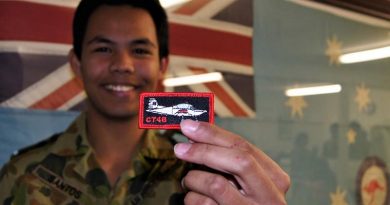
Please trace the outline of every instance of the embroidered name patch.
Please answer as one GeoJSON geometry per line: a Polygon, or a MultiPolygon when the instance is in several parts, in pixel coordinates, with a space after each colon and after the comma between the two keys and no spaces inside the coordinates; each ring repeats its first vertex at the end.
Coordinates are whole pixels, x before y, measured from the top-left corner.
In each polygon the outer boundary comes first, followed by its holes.
{"type": "Polygon", "coordinates": [[[52,172],[46,168],[40,165],[39,164],[35,170],[34,170],[33,174],[36,176],[48,185],[69,196],[76,200],[79,200],[82,196],[82,192],[78,189],[77,188],[66,183],[63,179],[52,172]]]}
{"type": "Polygon", "coordinates": [[[214,95],[211,93],[187,93],[165,92],[160,93],[142,93],[140,97],[140,104],[139,127],[142,128],[169,129],[180,129],[180,122],[185,119],[191,119],[197,121],[202,121],[212,123],[214,123],[214,95]]]}

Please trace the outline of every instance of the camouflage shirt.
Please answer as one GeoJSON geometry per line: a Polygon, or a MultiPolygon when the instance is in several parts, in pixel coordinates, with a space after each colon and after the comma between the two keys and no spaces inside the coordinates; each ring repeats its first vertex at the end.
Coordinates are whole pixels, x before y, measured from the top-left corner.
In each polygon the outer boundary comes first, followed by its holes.
{"type": "Polygon", "coordinates": [[[184,167],[182,162],[175,158],[171,143],[157,132],[151,130],[147,131],[139,148],[133,159],[132,168],[122,174],[115,185],[111,187],[105,173],[100,167],[96,160],[93,150],[87,140],[85,114],[81,114],[64,133],[52,137],[45,141],[24,150],[10,160],[2,169],[0,175],[0,204],[57,204],[100,204],[104,205],[129,204],[181,204],[183,194],[180,194],[180,188],[179,181],[184,167]]]}

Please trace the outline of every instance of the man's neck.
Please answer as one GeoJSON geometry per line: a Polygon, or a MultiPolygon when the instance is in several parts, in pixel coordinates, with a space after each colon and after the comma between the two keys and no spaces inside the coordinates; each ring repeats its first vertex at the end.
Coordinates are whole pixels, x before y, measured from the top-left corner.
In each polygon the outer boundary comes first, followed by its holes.
{"type": "Polygon", "coordinates": [[[106,173],[112,186],[113,185],[122,172],[131,167],[131,161],[143,134],[145,131],[138,128],[138,117],[136,116],[127,120],[112,120],[93,112],[87,112],[87,134],[89,142],[94,150],[96,158],[100,165],[106,173]]]}

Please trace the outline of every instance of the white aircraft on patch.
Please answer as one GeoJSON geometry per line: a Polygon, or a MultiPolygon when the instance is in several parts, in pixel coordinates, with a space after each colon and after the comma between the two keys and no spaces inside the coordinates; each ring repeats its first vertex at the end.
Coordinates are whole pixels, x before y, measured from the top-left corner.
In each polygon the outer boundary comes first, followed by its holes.
{"type": "Polygon", "coordinates": [[[149,112],[164,115],[171,115],[184,117],[188,116],[189,117],[195,117],[207,112],[207,110],[201,110],[195,109],[193,105],[186,103],[181,103],[173,106],[167,107],[163,106],[159,106],[157,100],[154,98],[150,98],[148,104],[148,109],[145,111],[149,112]]]}

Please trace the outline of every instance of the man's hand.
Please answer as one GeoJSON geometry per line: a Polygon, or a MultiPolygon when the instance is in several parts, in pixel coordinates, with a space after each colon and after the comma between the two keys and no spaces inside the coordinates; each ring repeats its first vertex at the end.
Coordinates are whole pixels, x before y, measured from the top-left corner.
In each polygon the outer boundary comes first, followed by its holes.
{"type": "Polygon", "coordinates": [[[183,178],[183,184],[189,191],[185,198],[185,204],[189,205],[198,204],[242,205],[249,204],[253,205],[257,204],[266,205],[283,205],[287,204],[285,195],[290,185],[290,178],[276,163],[260,150],[241,137],[216,126],[203,122],[198,122],[190,120],[185,120],[181,122],[181,127],[183,134],[189,137],[190,143],[180,143],[175,146],[175,153],[178,158],[193,163],[204,165],[210,168],[231,176],[230,178],[217,173],[198,170],[192,170],[183,178]]]}

